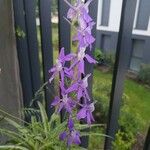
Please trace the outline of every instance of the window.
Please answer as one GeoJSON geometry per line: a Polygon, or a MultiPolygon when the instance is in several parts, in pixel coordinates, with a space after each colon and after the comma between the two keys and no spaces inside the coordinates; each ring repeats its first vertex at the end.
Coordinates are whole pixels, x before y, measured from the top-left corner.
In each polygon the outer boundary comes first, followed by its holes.
{"type": "Polygon", "coordinates": [[[133,47],[132,45],[133,49],[133,51],[131,61],[130,68],[135,71],[139,71],[140,69],[141,64],[142,62],[143,54],[143,50],[145,42],[144,40],[134,39],[132,43],[133,43],[133,47]]]}
{"type": "Polygon", "coordinates": [[[111,31],[118,32],[119,31],[120,19],[121,15],[122,3],[123,0],[98,0],[98,14],[97,19],[98,17],[97,24],[97,29],[100,30],[111,31]]]}

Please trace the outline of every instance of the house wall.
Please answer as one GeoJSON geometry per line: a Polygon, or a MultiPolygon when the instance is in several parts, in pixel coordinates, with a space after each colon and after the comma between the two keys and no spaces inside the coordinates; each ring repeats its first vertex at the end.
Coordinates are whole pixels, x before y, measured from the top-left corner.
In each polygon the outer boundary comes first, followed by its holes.
{"type": "MultiPolygon", "coordinates": [[[[137,0],[136,10],[135,14],[135,18],[133,27],[132,44],[128,47],[131,47],[131,58],[129,66],[130,69],[135,71],[139,71],[141,63],[150,63],[150,4],[149,0],[137,0]]],[[[97,28],[96,47],[101,49],[106,53],[115,53],[118,36],[120,22],[122,5],[122,0],[106,0],[108,1],[102,0],[98,0],[97,28]],[[105,20],[103,18],[104,16],[105,20]]]]}
{"type": "MultiPolygon", "coordinates": [[[[22,97],[21,86],[20,82],[19,71],[17,55],[15,39],[15,32],[13,26],[14,25],[13,20],[12,1],[10,0],[0,0],[0,19],[1,17],[0,26],[0,110],[2,110],[6,111],[10,114],[20,118],[21,116],[22,97]]],[[[6,127],[6,123],[5,122],[1,120],[0,123],[0,128],[4,126],[6,127]]],[[[5,141],[5,137],[0,136],[0,144],[5,141]]],[[[0,116],[1,116],[5,115],[0,111],[0,116]]]]}

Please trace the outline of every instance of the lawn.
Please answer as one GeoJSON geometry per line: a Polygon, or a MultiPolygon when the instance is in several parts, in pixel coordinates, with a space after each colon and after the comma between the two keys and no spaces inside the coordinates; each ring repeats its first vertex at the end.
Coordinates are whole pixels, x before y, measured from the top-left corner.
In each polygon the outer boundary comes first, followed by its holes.
{"type": "MultiPolygon", "coordinates": [[[[123,98],[122,99],[122,103],[121,110],[123,109],[126,104],[127,110],[128,115],[126,116],[120,115],[120,119],[124,120],[125,123],[124,124],[128,126],[129,129],[133,129],[134,131],[134,125],[135,127],[135,132],[138,133],[142,134],[143,136],[146,135],[150,122],[149,116],[150,114],[150,108],[149,110],[150,102],[150,89],[146,88],[145,86],[138,83],[130,79],[126,79],[125,81],[123,98]],[[133,120],[129,120],[131,115],[133,120]],[[135,120],[134,122],[134,117],[134,116],[136,113],[135,120]],[[137,128],[138,124],[140,124],[139,127],[141,128],[137,128]],[[137,115],[139,120],[137,120],[137,115]]],[[[93,95],[94,101],[96,101],[96,110],[95,116],[96,122],[106,124],[107,120],[107,115],[109,107],[109,101],[111,88],[112,78],[112,74],[110,73],[104,73],[98,69],[94,69],[93,80],[93,95]],[[99,107],[99,101],[100,103],[103,107],[99,107]],[[100,115],[100,117],[97,117],[97,114],[100,115]],[[105,113],[103,114],[100,113],[105,113]]],[[[90,150],[94,150],[103,149],[104,141],[104,137],[98,137],[90,136],[89,149],[90,150]]],[[[101,133],[105,133],[105,129],[101,128],[97,128],[96,131],[97,132],[101,133]]]]}
{"type": "MultiPolygon", "coordinates": [[[[129,98],[126,102],[129,107],[131,111],[135,111],[135,112],[139,113],[144,123],[143,125],[143,129],[147,129],[149,124],[150,124],[150,108],[149,110],[150,102],[150,89],[149,89],[142,85],[130,79],[126,79],[125,81],[124,90],[125,96],[126,94],[129,98]]],[[[99,85],[106,84],[104,83],[109,82],[111,83],[112,78],[112,74],[108,73],[104,73],[96,69],[94,71],[94,85],[92,86],[97,87],[99,85]]],[[[101,91],[97,91],[94,87],[93,94],[93,95],[98,101],[98,97],[101,95],[101,91]]],[[[110,83],[110,87],[111,89],[111,85],[110,83]]]]}

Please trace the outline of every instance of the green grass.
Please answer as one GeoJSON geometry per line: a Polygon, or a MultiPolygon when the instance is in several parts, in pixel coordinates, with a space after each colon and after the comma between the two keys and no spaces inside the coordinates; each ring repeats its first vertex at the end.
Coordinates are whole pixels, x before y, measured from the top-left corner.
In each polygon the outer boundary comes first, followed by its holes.
{"type": "MultiPolygon", "coordinates": [[[[139,114],[141,117],[143,121],[143,129],[145,129],[147,130],[150,123],[150,89],[149,89],[142,85],[132,80],[126,78],[124,88],[124,92],[129,98],[126,102],[130,110],[135,112],[139,114]]],[[[96,69],[94,71],[94,87],[98,86],[105,83],[109,82],[111,83],[112,79],[112,74],[107,73],[103,73],[100,71],[96,69]]],[[[98,97],[102,94],[101,91],[95,90],[93,90],[93,92],[94,98],[98,99],[98,97]]],[[[109,88],[111,89],[111,84],[110,84],[109,88]]]]}
{"type": "MultiPolygon", "coordinates": [[[[132,80],[128,79],[125,80],[124,89],[124,96],[122,97],[126,97],[128,98],[123,98],[122,102],[128,107],[129,112],[128,112],[130,116],[130,113],[134,114],[138,114],[140,119],[141,119],[139,123],[141,125],[138,131],[136,131],[137,133],[139,132],[144,135],[146,135],[150,122],[150,108],[149,110],[150,102],[150,89],[146,88],[145,86],[138,83],[132,80]],[[142,124],[141,122],[142,120],[142,124]]],[[[96,102],[97,100],[96,107],[96,114],[99,112],[100,115],[103,112],[105,112],[107,117],[110,96],[112,80],[112,74],[110,73],[104,73],[101,71],[97,69],[94,69],[93,80],[93,97],[96,102]],[[99,102],[101,106],[102,104],[103,106],[103,108],[99,107],[99,102]]],[[[96,137],[90,136],[89,143],[89,150],[94,150],[103,149],[104,143],[104,138],[102,137],[96,137]]],[[[100,117],[95,121],[106,123],[107,121],[103,119],[106,118],[100,117]]],[[[97,132],[101,133],[105,133],[105,128],[103,131],[101,128],[97,128],[96,131],[97,132]]],[[[134,128],[134,124],[131,124],[132,128],[134,128]]],[[[128,121],[129,121],[129,125],[130,124],[130,120],[125,120],[128,121]]],[[[124,116],[120,116],[120,120],[122,117],[124,116]]]]}

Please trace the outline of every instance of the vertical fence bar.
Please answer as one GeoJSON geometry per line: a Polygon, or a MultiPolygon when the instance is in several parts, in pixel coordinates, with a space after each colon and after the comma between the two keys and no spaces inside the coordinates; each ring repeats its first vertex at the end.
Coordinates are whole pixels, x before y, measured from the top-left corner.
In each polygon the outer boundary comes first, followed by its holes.
{"type": "MultiPolygon", "coordinates": [[[[90,78],[89,76],[88,85],[88,92],[91,99],[92,101],[93,99],[92,93],[93,77],[94,66],[93,64],[89,64],[89,62],[87,62],[86,58],[85,60],[85,75],[89,74],[90,72],[91,74],[90,78]]],[[[91,17],[96,24],[97,20],[97,10],[98,2],[99,1],[95,0],[94,1],[93,0],[89,6],[89,13],[91,17]]],[[[86,51],[86,53],[93,57],[94,59],[94,55],[95,45],[96,45],[95,42],[92,45],[92,49],[90,50],[89,46],[86,51]]],[[[88,146],[88,137],[82,137],[81,140],[81,146],[85,148],[89,147],[88,146]]],[[[95,38],[96,40],[96,25],[95,25],[92,31],[92,34],[95,38]]],[[[85,0],[86,3],[89,0],[85,0]]]]}
{"type": "Polygon", "coordinates": [[[39,58],[38,47],[37,35],[36,24],[36,18],[35,14],[36,0],[24,0],[25,11],[25,15],[27,31],[28,48],[30,61],[31,71],[32,85],[33,93],[34,93],[39,89],[41,85],[40,72],[39,58]]]}
{"type": "Polygon", "coordinates": [[[148,130],[148,131],[145,142],[143,150],[150,150],[150,126],[148,130]]]}
{"type": "Polygon", "coordinates": [[[13,0],[14,17],[15,23],[16,38],[17,46],[18,57],[19,61],[20,73],[22,86],[23,94],[24,105],[25,107],[29,105],[30,101],[32,98],[33,93],[32,92],[31,74],[30,69],[30,64],[28,56],[28,49],[26,33],[25,18],[24,13],[24,9],[23,0],[13,0]],[[19,36],[18,33],[19,32],[23,33],[22,36],[19,36]]]}
{"type": "MultiPolygon", "coordinates": [[[[39,3],[39,7],[40,23],[41,37],[42,55],[43,59],[44,77],[44,82],[47,82],[49,78],[48,70],[53,66],[53,56],[52,39],[52,34],[51,17],[51,1],[49,0],[40,0],[39,3]]],[[[48,89],[45,89],[46,106],[47,114],[50,116],[52,114],[53,110],[52,107],[50,110],[50,104],[53,97],[54,91],[54,83],[52,82],[49,86],[48,84],[48,89]]]]}
{"type": "MultiPolygon", "coordinates": [[[[120,105],[121,101],[123,92],[123,90],[125,75],[127,68],[130,56],[131,51],[131,47],[128,47],[131,45],[132,39],[131,41],[132,36],[132,32],[134,17],[135,14],[136,0],[123,0],[121,17],[120,28],[118,37],[116,55],[116,59],[114,69],[112,85],[111,97],[110,104],[109,113],[109,117],[107,127],[107,132],[106,134],[114,138],[115,138],[115,135],[118,129],[118,124],[120,105]]],[[[112,144],[111,146],[112,140],[111,138],[106,138],[105,145],[105,150],[111,150],[112,148],[112,144]]]]}
{"type": "MultiPolygon", "coordinates": [[[[70,53],[71,44],[70,46],[71,41],[70,43],[71,37],[71,28],[69,24],[69,23],[63,18],[67,16],[67,12],[69,8],[69,6],[62,0],[58,0],[58,9],[59,25],[59,48],[60,50],[63,46],[65,48],[65,52],[66,54],[70,53]]],[[[70,0],[67,1],[70,2],[70,0]]]]}

